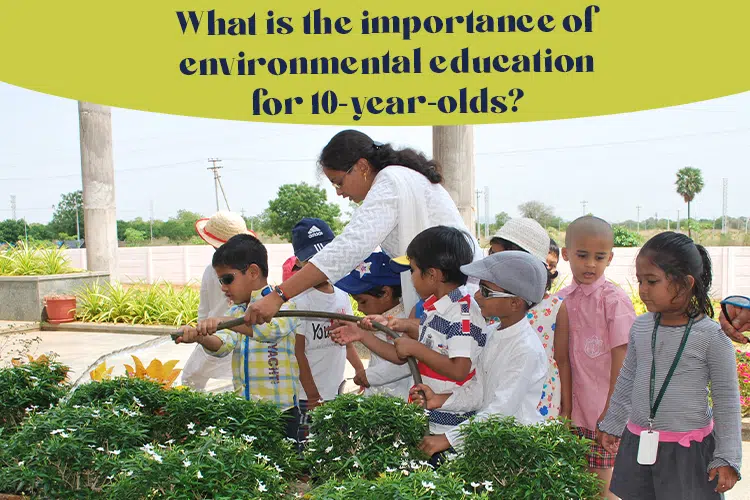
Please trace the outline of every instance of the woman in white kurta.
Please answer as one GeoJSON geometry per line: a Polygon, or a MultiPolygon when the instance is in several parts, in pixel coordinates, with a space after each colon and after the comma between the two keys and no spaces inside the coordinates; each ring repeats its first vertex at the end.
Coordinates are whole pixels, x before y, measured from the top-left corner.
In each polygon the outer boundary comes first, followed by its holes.
{"type": "MultiPolygon", "coordinates": [[[[361,204],[354,212],[351,220],[342,233],[310,260],[310,264],[277,287],[276,293],[268,295],[248,308],[245,319],[248,324],[260,324],[270,321],[285,301],[326,280],[336,282],[350,272],[378,247],[392,258],[404,255],[409,242],[424,229],[440,225],[451,226],[465,231],[475,249],[475,261],[484,256],[478,243],[468,230],[453,200],[441,184],[442,178],[438,164],[412,149],[395,150],[390,145],[377,143],[364,133],[353,130],[345,130],[335,135],[321,153],[319,163],[323,173],[334,185],[338,195],[361,204]]],[[[420,300],[411,282],[410,274],[407,270],[402,275],[403,302],[407,312],[420,300]]]]}

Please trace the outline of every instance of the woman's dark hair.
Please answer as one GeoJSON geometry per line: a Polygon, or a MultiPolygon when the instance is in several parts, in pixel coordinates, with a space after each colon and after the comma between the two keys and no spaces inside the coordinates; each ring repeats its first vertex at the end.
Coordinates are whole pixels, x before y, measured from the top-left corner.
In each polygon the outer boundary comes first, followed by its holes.
{"type": "Polygon", "coordinates": [[[212,260],[212,265],[214,268],[218,266],[225,266],[245,272],[252,264],[256,264],[259,268],[263,277],[268,277],[268,256],[266,247],[256,238],[248,234],[239,234],[232,237],[215,251],[212,260]]]}
{"type": "Polygon", "coordinates": [[[376,298],[382,298],[385,294],[385,288],[390,288],[392,291],[392,296],[396,301],[402,297],[402,287],[399,285],[377,285],[363,293],[372,296],[376,298]]]}
{"type": "Polygon", "coordinates": [[[670,231],[661,233],[648,240],[639,253],[639,256],[644,256],[663,271],[669,280],[681,287],[687,288],[689,285],[688,276],[692,276],[695,282],[686,314],[693,319],[703,313],[710,317],[714,316],[714,310],[709,296],[712,279],[712,266],[710,258],[706,250],[703,246],[696,244],[686,235],[670,231]]]}
{"type": "Polygon", "coordinates": [[[550,239],[549,252],[553,253],[557,256],[558,260],[560,256],[560,251],[559,246],[556,242],[556,241],[551,238],[550,239]]]}
{"type": "Polygon", "coordinates": [[[318,160],[319,167],[343,172],[347,172],[359,159],[363,158],[367,160],[375,170],[379,171],[390,165],[398,165],[406,167],[422,174],[433,184],[441,183],[443,179],[439,165],[433,160],[426,159],[425,155],[410,148],[396,150],[389,144],[383,144],[375,143],[367,134],[354,130],[345,130],[335,135],[323,149],[318,160]]]}
{"type": "Polygon", "coordinates": [[[474,252],[469,242],[472,238],[468,233],[452,227],[444,226],[434,226],[419,233],[409,244],[406,251],[407,257],[424,273],[431,268],[439,269],[443,273],[445,282],[456,284],[460,286],[466,284],[468,277],[460,271],[460,267],[471,263],[474,258],[474,252]]]}
{"type": "MultiPolygon", "coordinates": [[[[503,247],[504,251],[520,251],[524,252],[529,253],[527,250],[512,242],[500,237],[495,237],[491,239],[490,244],[499,244],[503,247]]],[[[552,273],[547,267],[547,282],[546,289],[547,291],[551,290],[553,282],[557,278],[558,274],[557,272],[552,273]]],[[[551,243],[550,249],[552,245],[551,243]]]]}

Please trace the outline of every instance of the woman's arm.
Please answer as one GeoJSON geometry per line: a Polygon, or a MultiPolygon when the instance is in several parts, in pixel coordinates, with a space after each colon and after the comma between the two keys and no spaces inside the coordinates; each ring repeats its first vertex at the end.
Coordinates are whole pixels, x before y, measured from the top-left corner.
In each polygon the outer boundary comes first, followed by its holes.
{"type": "MultiPolygon", "coordinates": [[[[393,182],[385,176],[374,183],[362,204],[355,212],[343,232],[308,261],[308,264],[279,286],[288,300],[326,280],[335,282],[342,278],[372,253],[373,249],[380,245],[398,224],[398,195],[393,182]]],[[[283,303],[282,298],[276,294],[270,294],[249,306],[245,315],[245,323],[249,325],[266,323],[276,314],[283,303]]]]}

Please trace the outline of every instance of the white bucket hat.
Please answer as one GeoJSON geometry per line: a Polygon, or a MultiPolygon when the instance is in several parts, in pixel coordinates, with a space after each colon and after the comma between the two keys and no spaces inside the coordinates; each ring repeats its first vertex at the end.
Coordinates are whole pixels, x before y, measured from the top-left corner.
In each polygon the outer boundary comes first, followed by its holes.
{"type": "Polygon", "coordinates": [[[225,243],[232,237],[238,234],[248,234],[256,238],[258,236],[252,231],[247,229],[246,223],[242,216],[233,212],[219,211],[209,218],[202,218],[195,222],[195,229],[200,237],[215,248],[217,248],[225,243]]]}
{"type": "Polygon", "coordinates": [[[536,220],[529,218],[515,218],[508,221],[494,234],[492,238],[501,238],[517,245],[524,250],[536,257],[545,264],[549,252],[550,238],[548,233],[536,220]]]}

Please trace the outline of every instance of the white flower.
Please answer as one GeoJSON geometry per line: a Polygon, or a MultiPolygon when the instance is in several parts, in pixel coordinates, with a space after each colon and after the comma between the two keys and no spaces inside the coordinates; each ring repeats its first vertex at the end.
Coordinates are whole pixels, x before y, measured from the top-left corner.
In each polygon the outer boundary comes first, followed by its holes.
{"type": "Polygon", "coordinates": [[[355,461],[353,464],[354,469],[355,468],[359,468],[360,467],[359,463],[355,461]]]}
{"type": "Polygon", "coordinates": [[[207,436],[208,434],[209,433],[205,431],[201,431],[200,434],[200,436],[207,436]]]}
{"type": "Polygon", "coordinates": [[[160,443],[158,443],[158,447],[162,449],[166,449],[167,447],[164,445],[160,443]]]}
{"type": "Polygon", "coordinates": [[[402,471],[403,475],[407,476],[409,475],[409,471],[405,469],[403,470],[402,471]]]}
{"type": "Polygon", "coordinates": [[[324,420],[330,420],[332,418],[332,414],[328,414],[324,416],[324,420]]]}
{"type": "Polygon", "coordinates": [[[471,485],[474,488],[476,488],[480,486],[480,483],[472,482],[471,485]]]}
{"type": "Polygon", "coordinates": [[[152,453],[152,458],[159,463],[162,463],[162,457],[159,455],[155,453],[152,453]]]}
{"type": "Polygon", "coordinates": [[[211,457],[216,457],[216,453],[212,450],[208,450],[210,451],[208,452],[211,457]]]}
{"type": "Polygon", "coordinates": [[[187,424],[187,429],[192,430],[190,429],[194,429],[195,425],[193,422],[191,422],[187,424]]]}
{"type": "Polygon", "coordinates": [[[423,487],[430,490],[434,490],[435,489],[435,485],[433,484],[435,483],[422,481],[421,483],[423,487]]]}
{"type": "Polygon", "coordinates": [[[144,406],[141,402],[137,397],[133,396],[133,399],[137,406],[142,407],[144,406]]]}
{"type": "Polygon", "coordinates": [[[467,491],[466,489],[462,489],[462,493],[465,495],[472,495],[472,492],[467,491]]]}
{"type": "Polygon", "coordinates": [[[259,453],[255,455],[256,457],[257,458],[266,462],[270,461],[269,457],[266,456],[260,453],[259,453]]]}
{"type": "Polygon", "coordinates": [[[18,464],[19,467],[23,467],[25,463],[24,461],[19,461],[18,464]]]}
{"type": "Polygon", "coordinates": [[[133,475],[133,471],[128,471],[126,475],[129,477],[133,475]]]}
{"type": "Polygon", "coordinates": [[[111,454],[117,456],[121,454],[121,450],[113,450],[108,452],[111,454]]]}
{"type": "Polygon", "coordinates": [[[223,435],[226,434],[226,431],[222,429],[219,429],[219,433],[223,435]]]}
{"type": "Polygon", "coordinates": [[[208,431],[210,431],[216,429],[216,427],[214,426],[209,426],[205,429],[208,431]]]}
{"type": "Polygon", "coordinates": [[[321,459],[319,459],[315,462],[319,464],[322,463],[323,460],[321,459]]]}
{"type": "Polygon", "coordinates": [[[114,476],[112,475],[106,477],[107,480],[111,480],[114,479],[114,476]]]}
{"type": "Polygon", "coordinates": [[[337,491],[341,491],[346,489],[346,487],[344,486],[338,486],[333,488],[337,490],[337,491]]]}
{"type": "Polygon", "coordinates": [[[339,456],[335,458],[334,457],[333,461],[340,461],[341,459],[341,457],[339,456]]]}
{"type": "Polygon", "coordinates": [[[264,483],[259,480],[257,480],[258,482],[258,491],[262,492],[266,492],[267,490],[266,485],[265,487],[264,483]]]}
{"type": "Polygon", "coordinates": [[[389,473],[396,472],[394,471],[398,470],[390,467],[386,467],[386,472],[389,473]]]}
{"type": "Polygon", "coordinates": [[[173,439],[169,439],[171,440],[166,441],[166,444],[170,444],[170,445],[174,443],[176,441],[173,439]]]}
{"type": "Polygon", "coordinates": [[[64,429],[56,429],[52,431],[51,430],[50,434],[53,435],[59,434],[64,432],[64,429]]]}
{"type": "Polygon", "coordinates": [[[494,491],[493,490],[492,485],[494,484],[490,481],[485,481],[482,483],[486,490],[490,492],[494,491]]]}
{"type": "Polygon", "coordinates": [[[198,479],[202,479],[203,477],[203,476],[200,471],[197,471],[196,476],[198,479]]]}
{"type": "Polygon", "coordinates": [[[246,442],[251,443],[257,439],[255,436],[250,436],[243,434],[242,437],[246,442]]]}
{"type": "Polygon", "coordinates": [[[485,487],[486,491],[491,492],[493,491],[493,487],[490,485],[485,485],[485,487]]]}
{"type": "Polygon", "coordinates": [[[186,460],[183,461],[183,466],[186,468],[190,467],[191,463],[190,461],[186,459],[186,460]]]}
{"type": "Polygon", "coordinates": [[[333,449],[335,447],[331,446],[328,446],[330,447],[326,448],[325,453],[330,453],[333,449]]]}
{"type": "Polygon", "coordinates": [[[194,435],[196,431],[194,430],[189,430],[189,432],[188,430],[189,434],[194,435]]]}
{"type": "Polygon", "coordinates": [[[96,450],[102,452],[103,452],[106,450],[102,447],[97,447],[96,450]]]}
{"type": "Polygon", "coordinates": [[[63,432],[61,432],[60,435],[62,438],[67,438],[70,436],[67,433],[63,432]]]}
{"type": "Polygon", "coordinates": [[[274,464],[274,466],[278,473],[283,473],[283,469],[282,468],[277,465],[279,464],[274,464]]]}

